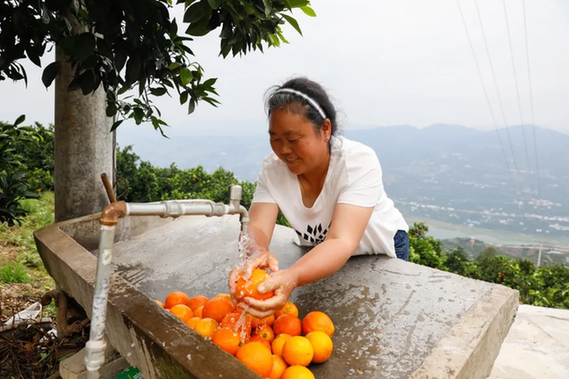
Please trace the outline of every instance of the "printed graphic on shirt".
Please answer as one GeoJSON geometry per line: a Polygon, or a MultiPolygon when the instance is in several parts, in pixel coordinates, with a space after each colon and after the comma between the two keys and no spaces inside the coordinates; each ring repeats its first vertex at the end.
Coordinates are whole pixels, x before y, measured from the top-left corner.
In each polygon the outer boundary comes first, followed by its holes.
{"type": "Polygon", "coordinates": [[[295,229],[295,231],[299,237],[303,239],[308,242],[316,244],[323,242],[330,226],[329,224],[328,228],[323,228],[321,224],[312,226],[307,224],[306,232],[302,233],[295,229]]]}

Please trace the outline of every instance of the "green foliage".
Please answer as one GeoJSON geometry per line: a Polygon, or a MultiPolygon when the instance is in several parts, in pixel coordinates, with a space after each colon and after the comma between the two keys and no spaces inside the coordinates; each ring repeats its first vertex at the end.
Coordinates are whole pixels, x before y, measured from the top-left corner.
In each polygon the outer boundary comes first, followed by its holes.
{"type": "MultiPolygon", "coordinates": [[[[113,1],[109,0],[76,2],[69,0],[19,0],[0,2],[0,27],[2,34],[0,41],[0,81],[7,79],[28,81],[26,72],[20,61],[27,58],[39,67],[48,46],[53,43],[66,55],[75,71],[74,78],[69,86],[70,90],[81,90],[84,95],[92,93],[102,85],[107,95],[106,113],[110,118],[119,114],[121,119],[114,123],[113,130],[127,117],[139,124],[144,121],[150,121],[154,128],[161,131],[164,125],[159,109],[151,102],[154,98],[166,95],[179,97],[180,105],[187,103],[188,113],[192,113],[200,100],[215,106],[219,104],[214,86],[217,79],[205,77],[203,68],[193,57],[193,52],[187,44],[194,39],[180,34],[176,20],[171,17],[169,10],[172,6],[172,0],[133,0],[113,1]],[[136,89],[136,97],[119,96],[136,89]]],[[[294,8],[299,8],[310,17],[315,15],[307,0],[230,1],[226,0],[177,0],[185,6],[184,22],[189,24],[185,32],[192,36],[203,36],[220,27],[220,56],[243,54],[267,46],[277,46],[286,41],[280,27],[288,22],[301,34],[297,21],[288,14],[294,8]]],[[[62,61],[55,61],[45,67],[41,80],[47,88],[51,85],[62,67],[62,61]]]]}
{"type": "Polygon", "coordinates": [[[32,281],[26,270],[24,266],[21,262],[10,262],[0,267],[0,282],[7,283],[28,283],[32,281]]]}
{"type": "Polygon", "coordinates": [[[443,267],[445,259],[442,252],[442,245],[440,241],[436,240],[431,236],[427,236],[428,230],[428,226],[421,222],[420,223],[416,223],[409,228],[409,233],[410,261],[416,263],[435,268],[439,268],[443,267]]]}
{"type": "Polygon", "coordinates": [[[34,128],[28,127],[18,126],[24,121],[25,117],[21,116],[12,124],[0,123],[0,224],[5,222],[10,226],[21,222],[22,217],[25,216],[25,209],[21,206],[20,201],[26,198],[38,197],[36,193],[30,191],[30,187],[26,177],[27,168],[22,162],[22,157],[17,150],[24,146],[36,146],[41,138],[36,132],[34,128]]]}
{"type": "Polygon", "coordinates": [[[127,146],[123,149],[117,149],[117,174],[119,178],[117,185],[117,192],[119,197],[128,202],[147,202],[176,199],[207,199],[217,202],[227,202],[229,185],[240,184],[243,190],[242,204],[249,209],[256,184],[245,181],[238,181],[232,172],[219,168],[211,174],[207,173],[202,166],[190,169],[180,169],[174,163],[167,168],[158,168],[146,161],[141,161],[139,156],[135,154],[131,146],[127,146]]]}
{"type": "Polygon", "coordinates": [[[424,223],[414,223],[409,230],[411,261],[479,280],[504,285],[519,291],[521,303],[540,306],[569,309],[569,268],[559,264],[534,267],[533,262],[526,259],[513,259],[503,255],[497,255],[495,248],[489,247],[480,252],[476,260],[471,261],[464,249],[459,247],[447,252],[442,252],[440,243],[427,235],[428,229],[424,223]]]}

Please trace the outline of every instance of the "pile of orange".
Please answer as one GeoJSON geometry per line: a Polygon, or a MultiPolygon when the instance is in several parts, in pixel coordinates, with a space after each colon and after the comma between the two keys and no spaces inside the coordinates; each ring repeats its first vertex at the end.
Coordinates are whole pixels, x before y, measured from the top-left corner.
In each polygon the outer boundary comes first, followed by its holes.
{"type": "MultiPolygon", "coordinates": [[[[163,303],[156,302],[179,318],[191,328],[217,345],[223,350],[241,360],[244,364],[264,378],[275,379],[314,379],[314,374],[306,367],[312,363],[319,364],[324,362],[331,356],[333,348],[332,337],[334,331],[334,324],[328,315],[319,311],[310,312],[303,319],[299,318],[298,309],[294,303],[288,302],[279,310],[269,317],[261,319],[243,313],[229,294],[219,294],[210,299],[204,296],[198,295],[191,298],[181,291],[170,293],[163,303]]],[[[266,294],[258,294],[256,287],[266,279],[262,273],[254,272],[250,281],[238,282],[236,297],[242,298],[246,296],[266,298],[266,294]]]]}

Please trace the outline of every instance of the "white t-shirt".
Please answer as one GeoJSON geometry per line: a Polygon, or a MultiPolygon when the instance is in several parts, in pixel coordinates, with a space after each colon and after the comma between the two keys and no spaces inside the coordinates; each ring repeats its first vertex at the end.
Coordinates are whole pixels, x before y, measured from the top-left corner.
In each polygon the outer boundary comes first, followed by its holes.
{"type": "Polygon", "coordinates": [[[393,238],[398,230],[408,230],[408,226],[402,215],[387,196],[383,186],[381,166],[375,153],[369,146],[341,137],[332,137],[330,164],[322,191],[312,206],[308,208],[304,206],[300,187],[297,176],[289,171],[285,163],[281,161],[273,151],[263,159],[263,166],[258,178],[256,190],[253,199],[253,203],[276,203],[299,237],[298,243],[303,246],[313,246],[323,241],[329,229],[335,205],[341,203],[365,207],[375,207],[370,220],[354,255],[363,255],[384,254],[396,258],[393,238]]]}

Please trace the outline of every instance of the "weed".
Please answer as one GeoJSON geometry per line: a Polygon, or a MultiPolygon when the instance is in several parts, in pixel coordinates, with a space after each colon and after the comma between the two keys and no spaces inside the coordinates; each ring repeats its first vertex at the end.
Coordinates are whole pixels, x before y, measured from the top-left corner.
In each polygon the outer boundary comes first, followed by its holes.
{"type": "Polygon", "coordinates": [[[32,279],[31,278],[26,270],[25,266],[20,262],[9,262],[0,268],[0,281],[6,283],[30,283],[32,279]]]}

